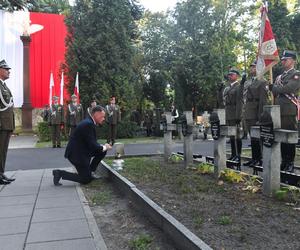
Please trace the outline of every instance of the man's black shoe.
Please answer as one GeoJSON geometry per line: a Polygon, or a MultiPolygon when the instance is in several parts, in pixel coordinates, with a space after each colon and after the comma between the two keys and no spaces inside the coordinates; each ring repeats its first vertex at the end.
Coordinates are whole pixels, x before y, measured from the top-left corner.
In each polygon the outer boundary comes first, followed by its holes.
{"type": "Polygon", "coordinates": [[[280,165],[280,168],[282,171],[286,171],[287,163],[286,162],[282,162],[280,165]]]}
{"type": "Polygon", "coordinates": [[[262,160],[254,160],[250,166],[262,166],[262,160]]]}
{"type": "Polygon", "coordinates": [[[252,164],[256,161],[253,159],[252,159],[248,161],[244,163],[243,162],[243,166],[249,166],[254,165],[252,164]]]}
{"type": "Polygon", "coordinates": [[[53,182],[55,186],[59,186],[63,184],[60,183],[59,182],[61,178],[60,171],[58,170],[54,170],[52,171],[53,177],[53,182]]]}
{"type": "Polygon", "coordinates": [[[290,163],[287,163],[285,169],[283,170],[289,172],[293,173],[294,171],[294,163],[292,162],[288,162],[290,163]]]}
{"type": "Polygon", "coordinates": [[[2,174],[1,179],[2,179],[6,181],[11,182],[15,181],[15,178],[8,178],[6,175],[2,174]]]}
{"type": "Polygon", "coordinates": [[[61,148],[61,145],[57,145],[57,148],[61,148]]]}
{"type": "Polygon", "coordinates": [[[236,157],[234,156],[230,156],[232,157],[228,158],[229,161],[231,161],[236,157]]]}
{"type": "Polygon", "coordinates": [[[239,156],[235,156],[232,160],[232,161],[239,162],[240,162],[240,157],[239,156]]]}
{"type": "Polygon", "coordinates": [[[56,148],[56,145],[53,145],[52,148],[56,148]]]}
{"type": "Polygon", "coordinates": [[[6,185],[12,183],[3,179],[0,179],[0,185],[6,185]]]}

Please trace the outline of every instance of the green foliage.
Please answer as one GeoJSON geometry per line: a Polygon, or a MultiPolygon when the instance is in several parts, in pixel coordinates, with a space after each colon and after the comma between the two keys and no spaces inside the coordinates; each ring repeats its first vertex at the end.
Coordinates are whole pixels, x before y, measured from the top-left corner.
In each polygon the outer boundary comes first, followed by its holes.
{"type": "Polygon", "coordinates": [[[214,166],[211,164],[205,163],[201,163],[197,166],[196,167],[196,172],[202,174],[210,174],[214,173],[214,166]]]}
{"type": "Polygon", "coordinates": [[[153,240],[153,238],[151,236],[144,234],[139,235],[139,236],[132,240],[130,240],[129,245],[132,250],[150,250],[151,244],[153,240]]]}
{"type": "Polygon", "coordinates": [[[100,191],[96,193],[90,198],[92,205],[104,205],[108,203],[111,199],[111,192],[109,191],[100,191]]]}
{"type": "Polygon", "coordinates": [[[67,49],[66,58],[67,67],[66,72],[68,79],[71,84],[68,87],[70,93],[73,93],[74,85],[74,77],[79,71],[81,100],[86,106],[92,98],[96,98],[100,104],[105,105],[111,95],[116,95],[122,111],[132,109],[139,103],[141,94],[136,92],[140,83],[139,60],[138,48],[134,45],[137,37],[137,28],[135,22],[140,16],[140,10],[135,1],[113,0],[93,0],[89,1],[77,0],[75,6],[71,9],[70,13],[66,18],[66,22],[69,34],[66,40],[67,49]]]}
{"type": "MultiPolygon", "coordinates": [[[[127,120],[123,120],[117,124],[117,138],[121,139],[122,138],[132,138],[137,135],[137,130],[138,132],[139,128],[136,124],[137,123],[127,120]]],[[[109,128],[107,123],[104,123],[98,130],[98,137],[107,139],[106,138],[108,134],[108,130],[109,128]]]]}
{"type": "Polygon", "coordinates": [[[42,122],[38,123],[37,129],[37,133],[39,138],[39,142],[45,142],[50,141],[50,128],[47,122],[42,122]]]}
{"type": "Polygon", "coordinates": [[[0,5],[0,9],[10,11],[23,10],[27,8],[29,8],[35,5],[36,4],[35,0],[12,0],[14,1],[8,0],[1,0],[0,5]]]}
{"type": "Polygon", "coordinates": [[[245,180],[244,176],[243,174],[230,169],[225,169],[225,170],[221,172],[220,177],[222,179],[231,183],[237,183],[244,182],[245,180]]]}
{"type": "Polygon", "coordinates": [[[242,39],[243,35],[239,33],[236,27],[238,21],[249,8],[242,0],[219,1],[191,0],[178,3],[173,17],[176,21],[173,28],[174,40],[174,49],[176,56],[173,62],[173,77],[175,80],[175,103],[184,110],[190,110],[194,107],[194,113],[198,113],[197,108],[204,110],[210,110],[214,107],[215,99],[216,84],[222,80],[229,67],[237,64],[235,50],[238,42],[242,39]]]}
{"type": "Polygon", "coordinates": [[[231,220],[230,216],[223,215],[225,216],[221,216],[218,220],[218,224],[223,225],[227,225],[232,224],[232,218],[231,220]]]}
{"type": "Polygon", "coordinates": [[[41,12],[57,14],[67,14],[70,9],[70,5],[68,0],[35,0],[35,5],[29,8],[31,9],[28,10],[35,12],[41,12]]]}
{"type": "Polygon", "coordinates": [[[169,158],[170,161],[176,163],[182,162],[183,160],[183,156],[178,155],[174,154],[172,154],[169,158]]]}
{"type": "Polygon", "coordinates": [[[291,202],[294,204],[298,204],[300,201],[300,189],[296,187],[292,186],[287,186],[289,187],[283,187],[276,191],[275,194],[275,198],[278,200],[282,201],[291,202]]]}
{"type": "Polygon", "coordinates": [[[204,220],[201,216],[197,215],[199,216],[194,217],[193,221],[197,228],[200,228],[204,222],[204,220]]]}

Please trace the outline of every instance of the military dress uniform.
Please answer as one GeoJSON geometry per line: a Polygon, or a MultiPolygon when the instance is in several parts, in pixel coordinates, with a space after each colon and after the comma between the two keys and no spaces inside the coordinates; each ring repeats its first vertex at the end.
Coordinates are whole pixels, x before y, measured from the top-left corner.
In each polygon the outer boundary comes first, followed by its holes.
{"type": "MultiPolygon", "coordinates": [[[[281,119],[281,128],[289,130],[297,130],[297,105],[292,101],[298,99],[298,93],[300,89],[300,72],[292,67],[290,70],[284,72],[279,76],[277,78],[274,85],[270,85],[271,90],[274,95],[275,101],[275,105],[280,105],[281,119]]],[[[281,155],[282,157],[281,170],[284,170],[292,172],[294,167],[295,150],[296,144],[281,143],[281,155]]]]}
{"type": "MultiPolygon", "coordinates": [[[[0,77],[0,184],[9,184],[10,182],[5,181],[13,181],[14,179],[7,178],[4,174],[8,148],[10,137],[12,133],[15,128],[15,124],[13,106],[14,106],[12,94],[10,90],[7,86],[5,82],[0,77]]],[[[10,70],[10,68],[3,59],[0,63],[0,69],[10,70]]]]}
{"type": "MultiPolygon", "coordinates": [[[[224,100],[225,110],[226,125],[229,126],[239,126],[241,120],[242,106],[242,89],[239,82],[237,81],[232,83],[224,89],[223,96],[224,100]]],[[[231,150],[231,155],[230,160],[235,160],[239,161],[240,159],[242,144],[242,142],[239,136],[231,136],[230,138],[231,150]]],[[[233,72],[238,74],[240,74],[236,71],[233,72]]]]}
{"type": "MultiPolygon", "coordinates": [[[[256,77],[252,77],[252,78],[246,81],[244,86],[243,95],[243,101],[244,101],[242,118],[245,126],[245,131],[250,132],[251,125],[252,126],[258,125],[263,111],[263,106],[267,104],[267,96],[268,98],[267,89],[267,81],[263,79],[261,80],[257,79],[256,77]]],[[[260,140],[256,138],[251,138],[252,160],[244,164],[245,166],[256,165],[261,165],[262,156],[261,149],[260,140]]]]}
{"type": "Polygon", "coordinates": [[[109,128],[108,139],[107,137],[107,142],[111,144],[114,144],[117,134],[117,125],[120,121],[121,119],[121,115],[119,106],[115,104],[114,105],[110,104],[108,105],[106,105],[106,120],[108,124],[109,128]]]}
{"type": "Polygon", "coordinates": [[[67,118],[66,118],[68,129],[69,127],[69,136],[72,134],[76,127],[84,118],[84,113],[83,108],[81,104],[77,104],[75,105],[72,103],[71,102],[68,106],[67,111],[67,118]]]}
{"type": "Polygon", "coordinates": [[[50,108],[49,115],[48,120],[49,118],[49,125],[51,126],[52,142],[53,148],[57,147],[60,148],[61,146],[61,126],[65,125],[64,124],[64,110],[63,105],[57,104],[52,104],[50,108]]]}

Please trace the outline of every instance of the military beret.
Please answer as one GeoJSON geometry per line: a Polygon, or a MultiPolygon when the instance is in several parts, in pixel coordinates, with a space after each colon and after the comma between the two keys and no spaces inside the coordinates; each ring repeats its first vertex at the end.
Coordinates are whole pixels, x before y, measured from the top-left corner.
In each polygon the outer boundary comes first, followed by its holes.
{"type": "Polygon", "coordinates": [[[286,59],[291,58],[295,60],[297,59],[297,53],[294,51],[288,50],[284,50],[284,51],[282,55],[281,60],[282,60],[286,59]]]}
{"type": "Polygon", "coordinates": [[[235,74],[240,75],[239,71],[235,69],[230,69],[228,73],[228,75],[233,74],[235,74]]]}
{"type": "Polygon", "coordinates": [[[3,61],[0,61],[0,68],[7,69],[11,69],[8,65],[5,60],[1,60],[3,61]]]}
{"type": "Polygon", "coordinates": [[[255,60],[249,65],[252,66],[256,66],[257,65],[257,61],[255,60]]]}

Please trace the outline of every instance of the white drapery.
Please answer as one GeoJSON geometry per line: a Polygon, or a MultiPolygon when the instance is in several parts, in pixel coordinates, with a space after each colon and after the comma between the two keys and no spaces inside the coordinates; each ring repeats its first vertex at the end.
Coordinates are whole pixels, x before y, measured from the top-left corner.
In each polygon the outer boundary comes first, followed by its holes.
{"type": "Polygon", "coordinates": [[[21,107],[23,103],[23,46],[22,41],[19,39],[23,32],[24,23],[29,19],[29,12],[20,11],[11,13],[0,10],[0,60],[4,59],[11,68],[10,72],[10,78],[6,82],[11,91],[13,95],[15,107],[21,107]]]}

